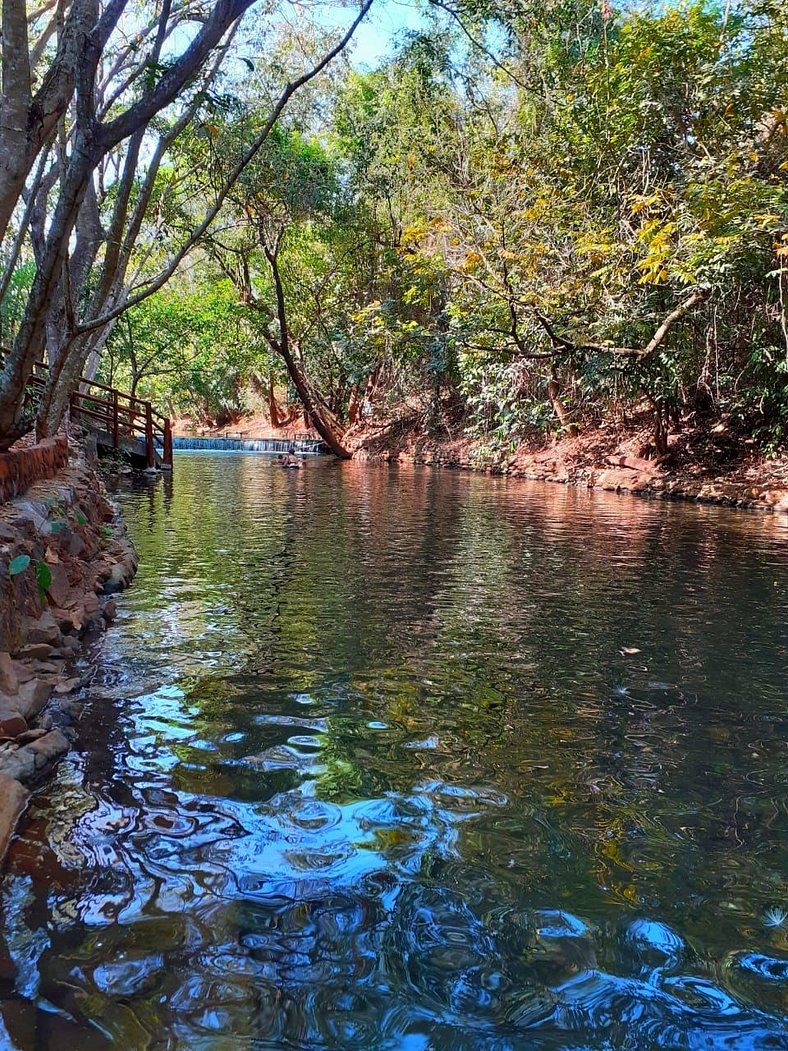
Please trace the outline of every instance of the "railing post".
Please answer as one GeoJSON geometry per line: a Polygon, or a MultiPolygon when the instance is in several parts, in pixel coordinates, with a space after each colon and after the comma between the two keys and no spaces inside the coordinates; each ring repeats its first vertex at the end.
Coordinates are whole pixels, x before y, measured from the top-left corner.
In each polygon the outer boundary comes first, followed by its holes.
{"type": "Polygon", "coordinates": [[[113,414],[112,427],[113,447],[116,452],[119,448],[119,413],[118,394],[117,390],[113,390],[112,401],[112,410],[113,414]]]}
{"type": "Polygon", "coordinates": [[[145,406],[145,430],[146,454],[147,468],[155,468],[155,452],[153,438],[153,430],[152,407],[150,403],[146,401],[145,406]]]}
{"type": "Polygon", "coordinates": [[[169,419],[166,419],[164,425],[164,435],[163,462],[166,467],[172,468],[173,462],[173,448],[171,423],[169,419]]]}

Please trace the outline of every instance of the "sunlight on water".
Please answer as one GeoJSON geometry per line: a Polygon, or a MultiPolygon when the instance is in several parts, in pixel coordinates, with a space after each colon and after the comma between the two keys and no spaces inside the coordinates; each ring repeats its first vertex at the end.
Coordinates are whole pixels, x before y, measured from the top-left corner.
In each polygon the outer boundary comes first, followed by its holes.
{"type": "Polygon", "coordinates": [[[135,587],[122,598],[121,621],[101,642],[78,747],[33,808],[2,885],[0,1048],[93,1050],[286,1048],[523,1051],[527,1049],[788,1049],[788,945],[784,755],[788,654],[788,524],[781,518],[616,497],[473,476],[316,461],[292,474],[261,457],[182,454],[172,481],[119,494],[144,561],[135,587]]]}

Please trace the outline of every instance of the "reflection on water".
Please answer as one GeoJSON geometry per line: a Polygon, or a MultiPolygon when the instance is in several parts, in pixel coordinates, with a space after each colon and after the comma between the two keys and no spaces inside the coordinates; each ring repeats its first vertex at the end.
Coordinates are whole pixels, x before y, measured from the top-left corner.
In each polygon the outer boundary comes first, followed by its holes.
{"type": "Polygon", "coordinates": [[[0,1048],[168,1049],[294,1048],[517,1051],[521,1049],[788,1048],[788,983],[784,756],[788,639],[788,530],[781,519],[450,474],[319,462],[285,473],[261,457],[179,456],[173,483],[121,495],[143,562],[136,586],[124,597],[122,623],[103,639],[80,744],[36,806],[2,885],[0,1048]]]}

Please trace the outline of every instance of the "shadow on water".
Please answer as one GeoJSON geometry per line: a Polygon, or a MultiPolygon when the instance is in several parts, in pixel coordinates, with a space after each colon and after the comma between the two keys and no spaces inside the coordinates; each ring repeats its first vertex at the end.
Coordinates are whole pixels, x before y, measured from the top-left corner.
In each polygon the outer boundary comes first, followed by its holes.
{"type": "Polygon", "coordinates": [[[136,586],[123,598],[121,623],[102,640],[78,747],[33,808],[2,885],[0,1046],[21,1050],[289,1048],[518,1051],[523,1049],[787,1049],[788,963],[784,754],[788,642],[788,529],[781,519],[444,473],[315,462],[292,474],[257,456],[182,456],[171,483],[119,493],[143,560],[136,586]]]}

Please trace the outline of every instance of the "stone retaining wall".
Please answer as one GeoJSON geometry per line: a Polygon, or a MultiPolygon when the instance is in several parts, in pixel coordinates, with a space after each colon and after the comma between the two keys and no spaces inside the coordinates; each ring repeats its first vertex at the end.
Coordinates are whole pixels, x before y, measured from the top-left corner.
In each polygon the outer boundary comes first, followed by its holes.
{"type": "MultiPolygon", "coordinates": [[[[34,483],[23,495],[0,504],[0,868],[15,826],[33,791],[70,747],[81,706],[80,692],[86,673],[79,661],[85,639],[113,620],[117,611],[113,594],[129,584],[137,567],[137,554],[100,480],[75,445],[71,461],[52,478],[34,483]]],[[[57,458],[67,445],[59,442],[46,445],[57,458]]],[[[56,462],[48,455],[34,460],[40,467],[56,462]]]]}
{"type": "Polygon", "coordinates": [[[23,493],[35,482],[53,477],[60,470],[66,467],[68,460],[68,441],[64,436],[51,439],[46,439],[35,445],[0,452],[0,503],[10,500],[23,493]]]}

